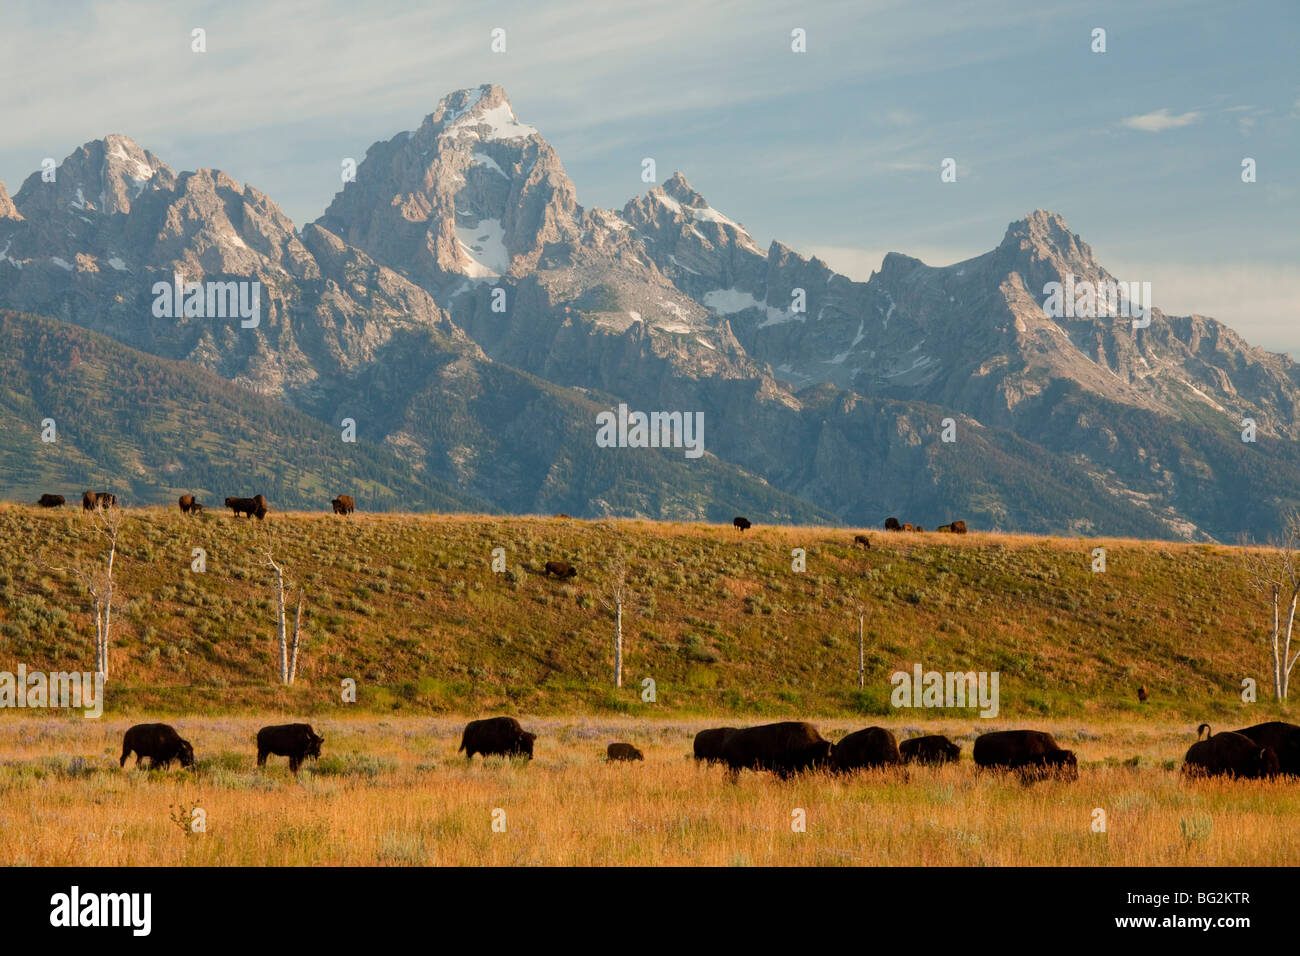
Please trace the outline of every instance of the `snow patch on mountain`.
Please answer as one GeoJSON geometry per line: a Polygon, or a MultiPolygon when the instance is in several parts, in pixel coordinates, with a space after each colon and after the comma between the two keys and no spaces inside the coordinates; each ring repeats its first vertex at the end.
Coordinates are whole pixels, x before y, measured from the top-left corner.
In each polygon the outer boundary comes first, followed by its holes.
{"type": "Polygon", "coordinates": [[[504,232],[500,219],[483,219],[474,227],[456,225],[455,230],[461,251],[470,261],[463,273],[473,278],[495,278],[509,270],[510,256],[504,242],[504,232]]]}
{"type": "Polygon", "coordinates": [[[766,318],[759,326],[760,328],[794,320],[803,321],[803,316],[794,314],[778,309],[758,300],[751,294],[734,288],[713,290],[703,296],[702,301],[707,307],[722,315],[731,315],[751,309],[757,309],[764,312],[766,318]]]}

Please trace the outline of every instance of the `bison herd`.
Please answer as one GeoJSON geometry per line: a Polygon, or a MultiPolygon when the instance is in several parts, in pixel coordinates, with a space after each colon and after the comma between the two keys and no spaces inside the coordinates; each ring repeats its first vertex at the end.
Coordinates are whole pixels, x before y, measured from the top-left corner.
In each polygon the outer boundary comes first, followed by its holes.
{"type": "MultiPolygon", "coordinates": [[[[746,728],[723,727],[700,730],[693,739],[694,760],[725,765],[734,780],[741,770],[766,771],[785,779],[802,772],[823,771],[838,774],[910,764],[940,765],[960,760],[960,746],[943,735],[918,736],[899,742],[888,728],[870,727],[849,733],[833,744],[808,721],[785,721],[746,728]]],[[[1181,768],[1187,776],[1220,776],[1247,779],[1300,775],[1300,726],[1275,720],[1233,732],[1212,733],[1208,724],[1202,724],[1181,768]]],[[[1060,747],[1050,733],[1034,730],[1009,730],[984,733],[975,739],[971,757],[981,770],[1015,772],[1026,784],[1041,779],[1078,780],[1076,753],[1060,747]]],[[[476,755],[532,759],[537,735],[524,729],[515,717],[500,716],[470,721],[464,729],[457,752],[464,753],[468,762],[476,755]]],[[[165,767],[177,760],[183,768],[194,765],[194,749],[169,724],[151,723],[132,726],[125,732],[119,767],[135,752],[137,765],[148,756],[150,768],[165,767]]],[[[289,770],[296,775],[306,757],[319,758],[324,739],[307,723],[264,726],[256,735],[257,767],[264,767],[268,755],[287,756],[289,770]]],[[[607,746],[606,757],[609,762],[644,761],[644,754],[632,744],[616,741],[607,746]]]]}
{"type": "MultiPolygon", "coordinates": [[[[901,532],[925,532],[924,527],[908,523],[900,523],[896,517],[888,517],[883,524],[886,531],[901,532]]],[[[967,533],[967,527],[964,520],[955,520],[935,528],[935,532],[963,534],[967,533]]]]}
{"type": "MultiPolygon", "coordinates": [[[[244,516],[263,520],[270,511],[268,499],[260,493],[252,497],[226,497],[224,504],[231,510],[234,517],[244,516]]],[[[87,512],[117,507],[119,501],[114,493],[86,490],[81,497],[83,511],[87,512]]],[[[355,502],[353,496],[342,494],[332,499],[330,503],[334,514],[344,516],[354,514],[355,502]]],[[[191,493],[180,495],[178,502],[179,511],[184,514],[201,514],[206,507],[191,493]]],[[[48,508],[62,507],[68,499],[61,495],[46,493],[41,495],[36,503],[39,507],[48,508]]]]}

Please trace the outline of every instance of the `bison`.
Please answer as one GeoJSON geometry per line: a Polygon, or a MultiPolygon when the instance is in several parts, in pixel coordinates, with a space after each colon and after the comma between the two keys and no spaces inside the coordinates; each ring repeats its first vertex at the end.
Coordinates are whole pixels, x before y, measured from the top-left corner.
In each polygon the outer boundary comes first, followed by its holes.
{"type": "Polygon", "coordinates": [[[1050,733],[1029,730],[987,732],[976,739],[973,750],[974,759],[978,767],[1019,771],[1026,777],[1055,775],[1070,780],[1077,779],[1077,760],[1074,752],[1060,748],[1050,733]]]}
{"type": "Polygon", "coordinates": [[[879,727],[871,727],[850,734],[834,745],[830,755],[830,764],[838,772],[886,766],[901,763],[901,757],[895,737],[889,730],[879,727]]]}
{"type": "Polygon", "coordinates": [[[723,745],[723,759],[734,777],[741,769],[767,770],[784,779],[797,772],[823,767],[828,763],[832,749],[832,743],[824,739],[810,723],[796,721],[787,721],[738,730],[727,737],[723,745]]]}
{"type": "Polygon", "coordinates": [[[181,512],[187,514],[201,512],[202,506],[192,494],[184,494],[178,498],[178,505],[181,512]]]}
{"type": "Polygon", "coordinates": [[[950,526],[952,533],[963,534],[967,533],[966,523],[962,520],[951,521],[950,526]]]}
{"type": "Polygon", "coordinates": [[[626,743],[617,742],[608,744],[607,751],[607,761],[639,761],[644,759],[641,751],[633,745],[626,743]]]}
{"type": "Polygon", "coordinates": [[[704,729],[695,736],[693,746],[694,758],[710,763],[723,761],[723,748],[730,735],[736,732],[737,728],[731,727],[704,729]]]}
{"type": "Polygon", "coordinates": [[[885,519],[884,525],[885,531],[900,531],[902,527],[897,518],[895,517],[889,517],[885,519]]]}
{"type": "Polygon", "coordinates": [[[1209,724],[1201,724],[1198,728],[1198,741],[1186,751],[1183,773],[1189,776],[1222,776],[1255,779],[1276,775],[1279,771],[1279,761],[1276,753],[1271,747],[1262,745],[1245,735],[1232,732],[1211,733],[1209,724]],[[1202,731],[1206,737],[1200,740],[1202,731]]]}
{"type": "Polygon", "coordinates": [[[201,503],[196,501],[191,505],[190,514],[201,514],[204,512],[205,506],[201,503]]]}
{"type": "Polygon", "coordinates": [[[737,529],[742,532],[752,527],[751,521],[743,516],[737,516],[733,518],[733,526],[737,529]]]}
{"type": "Polygon", "coordinates": [[[1276,754],[1280,772],[1289,775],[1300,775],[1300,726],[1282,721],[1272,721],[1243,729],[1235,732],[1250,739],[1261,746],[1271,748],[1276,754]]]}
{"type": "Polygon", "coordinates": [[[335,515],[348,515],[353,513],[355,509],[355,502],[351,495],[340,495],[330,501],[335,515]]]}
{"type": "Polygon", "coordinates": [[[927,764],[939,764],[958,761],[961,747],[942,735],[929,735],[908,739],[899,745],[900,754],[905,763],[917,762],[927,764]]]}
{"type": "Polygon", "coordinates": [[[561,561],[547,561],[545,567],[544,572],[547,577],[553,575],[558,578],[564,579],[576,576],[576,570],[572,565],[567,562],[561,561]]]}
{"type": "Polygon", "coordinates": [[[502,716],[471,721],[465,728],[458,752],[464,751],[468,761],[477,753],[485,755],[522,756],[532,759],[535,734],[525,731],[515,718],[502,716]]]}
{"type": "Polygon", "coordinates": [[[859,544],[868,549],[870,548],[869,536],[863,534],[855,535],[854,541],[855,545],[859,544]]]}
{"type": "Polygon", "coordinates": [[[905,532],[914,532],[916,529],[914,525],[910,523],[906,523],[902,525],[901,530],[905,532]]]}
{"type": "Polygon", "coordinates": [[[1141,685],[1137,690],[1137,696],[1140,702],[1145,702],[1148,698],[1148,693],[1145,685],[1141,685]]]}
{"type": "Polygon", "coordinates": [[[93,511],[102,508],[113,507],[117,505],[117,499],[115,494],[104,492],[84,491],[82,498],[83,511],[93,511]]]}
{"type": "Polygon", "coordinates": [[[264,518],[267,511],[264,497],[260,494],[252,498],[240,497],[226,497],[225,506],[231,509],[235,518],[243,514],[250,518],[255,516],[260,520],[264,518]]]}
{"type": "Polygon", "coordinates": [[[324,738],[316,734],[310,724],[301,723],[288,724],[264,727],[257,733],[257,766],[264,767],[268,755],[288,756],[290,772],[297,774],[304,759],[309,756],[315,759],[319,758],[324,738]]]}
{"type": "Polygon", "coordinates": [[[64,496],[60,495],[46,493],[41,495],[37,503],[39,506],[47,508],[52,507],[59,507],[65,504],[66,500],[64,496]]]}
{"type": "Polygon", "coordinates": [[[124,734],[122,754],[118,765],[123,767],[127,758],[133,751],[136,755],[135,767],[139,767],[142,757],[150,757],[150,769],[169,766],[173,760],[179,760],[182,767],[191,767],[194,762],[194,753],[191,744],[182,738],[171,725],[160,723],[132,725],[124,734]]]}

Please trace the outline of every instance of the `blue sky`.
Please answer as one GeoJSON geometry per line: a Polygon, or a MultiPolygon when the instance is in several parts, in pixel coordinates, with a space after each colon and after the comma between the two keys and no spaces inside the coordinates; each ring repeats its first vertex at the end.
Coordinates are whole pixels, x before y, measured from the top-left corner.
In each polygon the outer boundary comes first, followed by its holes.
{"type": "Polygon", "coordinates": [[[1213,314],[1259,345],[1300,355],[1300,2],[1140,2],[855,2],[459,3],[106,2],[10,3],[0,13],[1,178],[13,193],[46,155],[61,159],[78,145],[111,132],[126,134],[179,170],[215,166],[271,195],[299,225],[318,217],[339,187],[339,161],[420,122],[449,90],[493,81],[505,87],[521,120],[537,127],[558,151],[584,205],[620,206],[641,190],[641,158],[655,157],[661,181],[678,169],[717,208],[745,225],[763,245],[773,237],[863,280],[890,249],[943,265],[993,248],[1009,222],[1040,206],[1061,213],[1120,279],[1152,282],[1155,305],[1169,312],[1213,314]],[[939,165],[946,156],[958,161],[958,182],[940,183],[939,165]],[[1249,155],[1258,164],[1258,183],[1241,183],[1241,160],[1249,155]],[[190,52],[192,28],[207,30],[208,53],[190,52]],[[790,30],[807,31],[807,53],[790,52],[790,30]],[[490,30],[506,29],[506,53],[490,52],[490,30]],[[1107,30],[1107,53],[1089,50],[1094,27],[1107,30]]]}

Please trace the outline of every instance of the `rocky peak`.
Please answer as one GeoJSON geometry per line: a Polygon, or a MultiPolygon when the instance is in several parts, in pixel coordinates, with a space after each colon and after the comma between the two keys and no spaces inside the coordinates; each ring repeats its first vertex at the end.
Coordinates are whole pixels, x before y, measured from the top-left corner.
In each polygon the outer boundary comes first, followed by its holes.
{"type": "Polygon", "coordinates": [[[2,182],[0,182],[0,219],[21,220],[22,216],[18,211],[2,182]]]}
{"type": "Polygon", "coordinates": [[[1095,260],[1091,247],[1077,235],[1072,233],[1062,216],[1039,208],[1024,218],[1009,225],[1003,239],[995,251],[993,259],[999,269],[1020,274],[1027,289],[1034,294],[1040,293],[1044,283],[1061,281],[1068,274],[1091,281],[1108,277],[1095,260]]]}
{"type": "Polygon", "coordinates": [[[158,157],[125,136],[112,134],[101,139],[87,142],[57,165],[54,182],[45,182],[39,171],[29,175],[13,201],[26,219],[40,215],[49,216],[59,212],[88,219],[98,214],[112,215],[129,213],[133,204],[147,191],[172,188],[176,178],[171,169],[158,157]]]}
{"type": "Polygon", "coordinates": [[[434,112],[426,118],[420,130],[429,129],[439,135],[456,139],[475,138],[483,142],[520,140],[539,135],[534,127],[520,123],[503,88],[493,84],[485,84],[477,88],[458,90],[443,97],[434,112]]]}

